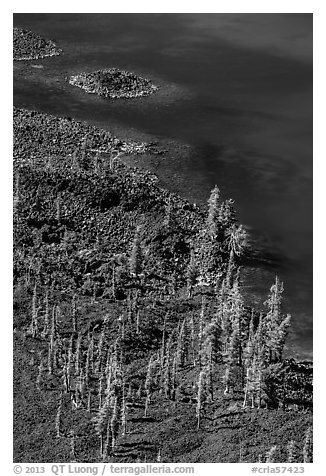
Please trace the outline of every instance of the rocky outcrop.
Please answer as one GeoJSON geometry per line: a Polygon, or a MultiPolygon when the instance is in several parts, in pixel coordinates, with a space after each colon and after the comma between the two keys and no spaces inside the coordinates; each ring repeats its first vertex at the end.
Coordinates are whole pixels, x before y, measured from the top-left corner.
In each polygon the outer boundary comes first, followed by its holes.
{"type": "Polygon", "coordinates": [[[121,98],[133,98],[150,95],[158,89],[156,85],[155,87],[150,80],[136,75],[132,73],[114,68],[100,70],[89,73],[84,72],[70,77],[69,82],[72,85],[78,87],[91,94],[97,94],[97,95],[112,99],[121,98]]]}
{"type": "Polygon", "coordinates": [[[34,33],[28,30],[23,29],[19,28],[14,28],[13,35],[13,56],[14,60],[30,60],[41,59],[47,57],[60,55],[62,53],[62,49],[57,46],[52,40],[45,39],[34,33]]]}

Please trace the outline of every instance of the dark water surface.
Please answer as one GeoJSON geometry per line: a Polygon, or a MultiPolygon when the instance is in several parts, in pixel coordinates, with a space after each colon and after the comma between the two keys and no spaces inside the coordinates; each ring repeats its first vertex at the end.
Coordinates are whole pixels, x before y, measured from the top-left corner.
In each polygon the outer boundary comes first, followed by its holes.
{"type": "MultiPolygon", "coordinates": [[[[32,75],[14,74],[14,105],[89,121],[108,128],[113,122],[162,139],[175,140],[192,146],[190,155],[178,164],[170,164],[180,183],[180,192],[192,201],[203,202],[215,184],[219,184],[223,196],[235,199],[240,221],[247,226],[268,259],[264,265],[246,269],[248,289],[262,302],[276,273],[285,282],[285,310],[293,315],[294,334],[292,339],[294,350],[302,356],[310,356],[312,349],[312,14],[23,14],[15,14],[14,26],[26,27],[45,37],[55,39],[65,52],[62,56],[26,63],[32,75]],[[133,101],[126,100],[111,102],[84,93],[62,82],[64,77],[76,72],[111,66],[125,68],[156,79],[161,86],[160,95],[133,101]],[[31,64],[43,64],[43,70],[32,69],[31,64]],[[38,74],[47,78],[47,82],[38,80],[38,74]]],[[[16,72],[21,66],[16,62],[16,72]]]]}

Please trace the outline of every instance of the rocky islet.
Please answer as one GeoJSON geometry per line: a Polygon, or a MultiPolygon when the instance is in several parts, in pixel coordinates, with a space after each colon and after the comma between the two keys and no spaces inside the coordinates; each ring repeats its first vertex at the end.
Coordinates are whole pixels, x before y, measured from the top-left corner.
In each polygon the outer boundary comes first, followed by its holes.
{"type": "Polygon", "coordinates": [[[99,70],[87,73],[83,72],[76,75],[72,75],[69,79],[69,84],[80,88],[90,94],[96,94],[103,97],[112,99],[127,98],[135,98],[149,95],[158,90],[158,87],[152,84],[151,80],[144,78],[133,73],[121,70],[117,68],[108,68],[110,69],[99,70]]]}
{"type": "Polygon", "coordinates": [[[57,46],[53,40],[45,39],[31,31],[25,29],[19,28],[14,28],[13,33],[13,59],[17,61],[41,59],[46,57],[57,56],[63,52],[62,49],[57,46]]]}

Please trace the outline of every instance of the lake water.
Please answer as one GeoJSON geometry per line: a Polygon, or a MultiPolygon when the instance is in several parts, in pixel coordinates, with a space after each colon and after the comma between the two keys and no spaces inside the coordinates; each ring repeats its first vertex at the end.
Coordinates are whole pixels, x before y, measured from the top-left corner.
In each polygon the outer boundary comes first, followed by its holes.
{"type": "Polygon", "coordinates": [[[176,141],[190,146],[188,156],[169,162],[163,161],[159,168],[166,179],[169,170],[181,194],[196,202],[205,202],[212,187],[218,183],[223,197],[235,199],[240,221],[247,226],[260,249],[264,260],[245,269],[246,288],[262,303],[276,274],[285,282],[284,309],[292,314],[294,332],[291,339],[293,351],[302,357],[311,357],[312,347],[312,14],[22,14],[15,14],[14,26],[26,27],[45,37],[55,39],[64,50],[65,55],[29,63],[44,65],[42,70],[29,68],[32,75],[16,74],[14,84],[14,105],[89,121],[110,129],[113,123],[166,141],[176,141]],[[64,77],[79,71],[91,70],[111,66],[127,69],[158,80],[161,86],[161,95],[134,101],[109,102],[101,98],[89,96],[63,82],[64,77]],[[38,73],[47,78],[47,82],[38,81],[38,73]]]}

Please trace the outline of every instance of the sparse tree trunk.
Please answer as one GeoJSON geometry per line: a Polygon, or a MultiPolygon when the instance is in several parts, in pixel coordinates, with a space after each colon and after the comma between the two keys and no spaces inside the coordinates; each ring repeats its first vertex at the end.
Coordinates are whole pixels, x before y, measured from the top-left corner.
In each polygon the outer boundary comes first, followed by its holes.
{"type": "Polygon", "coordinates": [[[53,375],[53,344],[51,347],[51,342],[49,342],[48,345],[48,371],[49,375],[53,375]]]}
{"type": "Polygon", "coordinates": [[[41,357],[40,355],[40,362],[38,370],[38,375],[36,383],[36,386],[39,391],[41,391],[43,375],[44,368],[42,355],[41,357]]]}
{"type": "Polygon", "coordinates": [[[87,406],[87,410],[90,414],[91,412],[91,392],[89,389],[88,394],[87,406]]]}
{"type": "Polygon", "coordinates": [[[115,268],[115,266],[116,268],[115,263],[113,263],[112,272],[112,296],[114,300],[116,296],[116,283],[115,268]]]}
{"type": "Polygon", "coordinates": [[[56,416],[55,422],[56,438],[60,438],[61,436],[61,421],[62,403],[62,394],[61,394],[59,403],[56,416]]]}
{"type": "Polygon", "coordinates": [[[45,298],[45,306],[44,323],[42,335],[45,337],[48,335],[49,331],[49,324],[50,326],[49,319],[49,312],[50,314],[49,307],[49,291],[47,288],[45,298]]]}
{"type": "Polygon", "coordinates": [[[72,302],[72,314],[73,332],[76,333],[77,333],[77,326],[78,328],[77,321],[77,314],[76,301],[76,297],[74,294],[72,302]]]}

